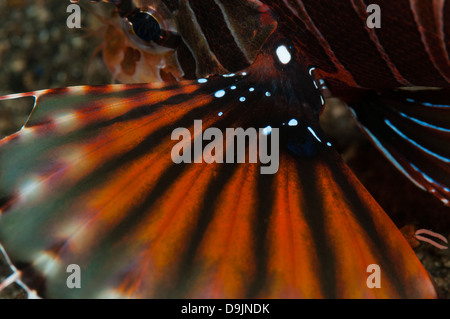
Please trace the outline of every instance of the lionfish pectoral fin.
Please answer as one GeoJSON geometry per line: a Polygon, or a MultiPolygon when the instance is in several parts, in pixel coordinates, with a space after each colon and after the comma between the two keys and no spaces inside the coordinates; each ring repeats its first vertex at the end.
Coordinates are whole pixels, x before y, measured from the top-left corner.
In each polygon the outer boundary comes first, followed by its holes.
{"type": "MultiPolygon", "coordinates": [[[[312,238],[301,243],[314,252],[310,260],[317,262],[316,271],[306,276],[318,286],[322,287],[323,296],[342,298],[436,298],[433,282],[395,225],[333,149],[324,153],[312,163],[297,159],[297,171],[289,175],[289,193],[292,200],[298,200],[297,206],[289,203],[303,214],[302,222],[308,226],[302,235],[312,238]],[[378,286],[374,285],[377,281],[372,275],[378,272],[378,286]],[[292,180],[297,180],[295,184],[292,180]]],[[[298,254],[298,262],[307,255],[297,248],[298,254]]],[[[305,268],[303,264],[298,273],[303,274],[305,268]]],[[[302,282],[307,279],[299,277],[295,278],[302,282]]],[[[299,218],[291,213],[292,218],[299,218]]],[[[315,287],[310,282],[308,287],[315,287]]]]}
{"type": "Polygon", "coordinates": [[[0,208],[0,239],[14,263],[32,268],[44,280],[40,292],[45,297],[140,297],[239,298],[254,297],[289,298],[436,297],[427,273],[402,235],[342,161],[319,128],[317,114],[310,115],[308,104],[321,103],[317,95],[311,101],[304,92],[286,91],[271,79],[263,86],[260,75],[243,73],[174,84],[119,85],[100,87],[83,87],[37,92],[37,105],[24,129],[0,141],[0,191],[4,199],[0,208]],[[242,128],[250,136],[255,133],[260,157],[255,159],[250,143],[244,156],[228,156],[233,150],[224,137],[231,128],[242,128]],[[79,266],[81,276],[80,289],[68,288],[69,265],[79,266]],[[191,163],[176,164],[172,155],[175,147],[175,155],[193,154],[191,163]],[[264,154],[260,146],[267,137],[264,154]]]}
{"type": "Polygon", "coordinates": [[[450,150],[449,146],[450,136],[450,90],[446,89],[419,88],[415,89],[400,89],[393,91],[376,93],[372,92],[364,102],[351,105],[355,111],[358,122],[371,140],[384,155],[408,178],[420,188],[431,193],[439,199],[446,205],[450,207],[450,150]]]}

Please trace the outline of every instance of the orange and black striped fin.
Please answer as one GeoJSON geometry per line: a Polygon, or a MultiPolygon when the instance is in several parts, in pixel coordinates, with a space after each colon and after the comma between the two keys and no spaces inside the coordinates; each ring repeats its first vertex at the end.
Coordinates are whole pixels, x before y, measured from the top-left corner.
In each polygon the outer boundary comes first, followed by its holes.
{"type": "Polygon", "coordinates": [[[414,89],[402,89],[377,93],[372,92],[360,103],[356,103],[352,105],[359,123],[370,139],[385,156],[407,177],[420,188],[431,193],[449,207],[450,205],[450,90],[446,89],[418,88],[414,89]]]}
{"type": "MultiPolygon", "coordinates": [[[[322,100],[309,74],[296,65],[274,67],[272,57],[267,53],[247,72],[172,84],[155,84],[73,88],[37,92],[37,104],[23,130],[0,141],[0,240],[14,263],[23,272],[22,279],[46,297],[221,298],[431,298],[437,296],[427,273],[399,231],[351,172],[325,137],[318,124],[322,100]],[[171,155],[173,147],[181,141],[172,139],[173,130],[186,127],[190,133],[183,146],[198,142],[207,128],[216,128],[225,135],[228,128],[263,128],[264,134],[257,134],[258,145],[265,136],[271,141],[279,140],[275,174],[261,174],[266,162],[260,158],[254,163],[249,163],[252,154],[246,154],[246,163],[205,163],[213,157],[212,151],[190,159],[200,162],[175,164],[171,155]],[[79,265],[82,272],[80,289],[68,289],[66,268],[72,264],[79,265]],[[375,264],[380,267],[381,288],[367,288],[368,266],[375,264]],[[195,127],[195,120],[203,121],[200,130],[195,127]]],[[[233,150],[227,143],[215,147],[214,156],[227,155],[233,150]]],[[[270,151],[275,155],[277,146],[273,141],[270,151]]]]}

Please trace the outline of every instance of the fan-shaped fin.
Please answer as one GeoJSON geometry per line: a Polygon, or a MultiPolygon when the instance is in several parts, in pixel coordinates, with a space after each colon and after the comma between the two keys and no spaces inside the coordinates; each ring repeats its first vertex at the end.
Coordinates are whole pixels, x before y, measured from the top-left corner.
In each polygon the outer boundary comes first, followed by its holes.
{"type": "MultiPolygon", "coordinates": [[[[2,141],[0,148],[0,190],[1,194],[0,239],[13,261],[24,270],[24,281],[32,268],[42,279],[40,293],[46,297],[134,297],[245,298],[252,297],[289,298],[436,297],[428,275],[399,231],[342,161],[317,124],[322,102],[310,78],[295,70],[299,83],[290,83],[283,79],[283,70],[270,69],[270,80],[256,68],[248,72],[171,85],[148,85],[85,87],[40,92],[35,110],[24,129],[2,141]],[[259,156],[255,164],[249,162],[254,154],[246,153],[246,163],[235,163],[240,156],[229,156],[234,149],[226,139],[211,152],[194,153],[206,130],[215,127],[226,136],[227,128],[264,129],[257,136],[259,156]],[[188,150],[193,143],[192,163],[175,164],[171,150],[180,143],[188,150]],[[69,289],[66,284],[69,264],[78,264],[82,272],[80,289],[69,289]],[[368,265],[380,265],[381,288],[368,288],[368,265]],[[172,140],[173,131],[185,127],[186,139],[172,140]],[[262,156],[264,138],[269,142],[270,163],[262,156]],[[207,159],[220,156],[228,162],[207,164],[207,159]],[[269,164],[273,166],[275,174],[261,174],[269,164]],[[194,123],[202,119],[200,128],[194,123]]],[[[268,71],[267,62],[262,70],[268,71]]]]}

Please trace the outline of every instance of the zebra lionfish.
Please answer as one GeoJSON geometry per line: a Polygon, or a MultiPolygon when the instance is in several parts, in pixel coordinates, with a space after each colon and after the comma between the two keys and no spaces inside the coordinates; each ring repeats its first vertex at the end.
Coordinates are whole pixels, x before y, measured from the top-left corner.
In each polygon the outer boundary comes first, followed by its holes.
{"type": "MultiPolygon", "coordinates": [[[[389,160],[417,186],[432,193],[448,207],[450,196],[450,58],[450,2],[444,0],[348,1],[286,0],[109,0],[116,8],[124,35],[107,39],[110,61],[123,59],[116,75],[151,70],[154,78],[168,83],[72,87],[5,96],[0,99],[36,96],[36,105],[24,128],[0,141],[0,242],[20,272],[13,280],[26,284],[44,297],[226,298],[433,298],[437,295],[431,279],[395,225],[348,168],[318,125],[324,105],[323,94],[329,91],[349,103],[364,131],[389,160]],[[280,136],[278,173],[271,175],[260,175],[260,163],[173,163],[170,149],[178,142],[170,139],[174,128],[188,127],[193,141],[203,135],[193,128],[194,120],[203,120],[203,128],[278,128],[280,136]],[[66,283],[68,265],[79,264],[83,276],[81,289],[69,289],[66,283]],[[367,26],[369,4],[377,4],[382,12],[381,29],[367,26]],[[367,268],[372,265],[379,266],[382,286],[369,289],[367,268]],[[148,53],[162,63],[148,66],[138,63],[148,53]],[[114,40],[129,41],[131,50],[122,53],[123,45],[114,46],[114,40]],[[413,91],[404,87],[422,87],[413,91]]],[[[223,146],[214,152],[226,154],[230,150],[223,146]]]]}

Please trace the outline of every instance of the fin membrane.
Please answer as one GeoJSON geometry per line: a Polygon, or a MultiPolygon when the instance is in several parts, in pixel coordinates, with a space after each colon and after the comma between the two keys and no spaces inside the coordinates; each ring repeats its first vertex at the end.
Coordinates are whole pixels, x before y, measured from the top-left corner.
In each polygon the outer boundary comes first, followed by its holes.
{"type": "Polygon", "coordinates": [[[431,193],[439,199],[446,205],[450,207],[450,89],[430,89],[407,90],[401,89],[395,91],[378,93],[370,92],[363,102],[351,105],[362,128],[377,147],[401,172],[420,188],[431,193]]]}
{"type": "MultiPolygon", "coordinates": [[[[348,168],[327,140],[317,122],[322,102],[311,78],[294,71],[301,83],[289,83],[282,70],[272,69],[266,63],[262,69],[271,74],[269,78],[255,68],[243,73],[174,84],[119,85],[98,87],[79,87],[30,93],[37,96],[37,104],[26,126],[20,131],[0,141],[0,191],[1,197],[0,240],[14,263],[23,271],[23,280],[47,298],[261,298],[414,298],[437,297],[427,273],[399,231],[348,168]],[[193,163],[175,164],[171,156],[174,146],[182,142],[185,147],[200,141],[208,128],[216,128],[223,132],[228,128],[263,128],[269,139],[279,134],[278,146],[271,144],[271,154],[280,153],[270,162],[277,167],[276,174],[260,174],[266,165],[261,159],[252,164],[249,159],[244,163],[206,163],[208,156],[228,155],[232,149],[227,142],[201,158],[192,156],[193,163]],[[81,270],[81,289],[69,289],[67,266],[77,264],[81,270]],[[374,264],[380,267],[381,289],[368,288],[368,267],[374,264]],[[186,140],[172,139],[173,131],[184,127],[190,133],[186,140]],[[202,129],[196,130],[194,120],[202,120],[202,129]]],[[[263,135],[259,134],[257,139],[260,146],[263,135]]]]}

